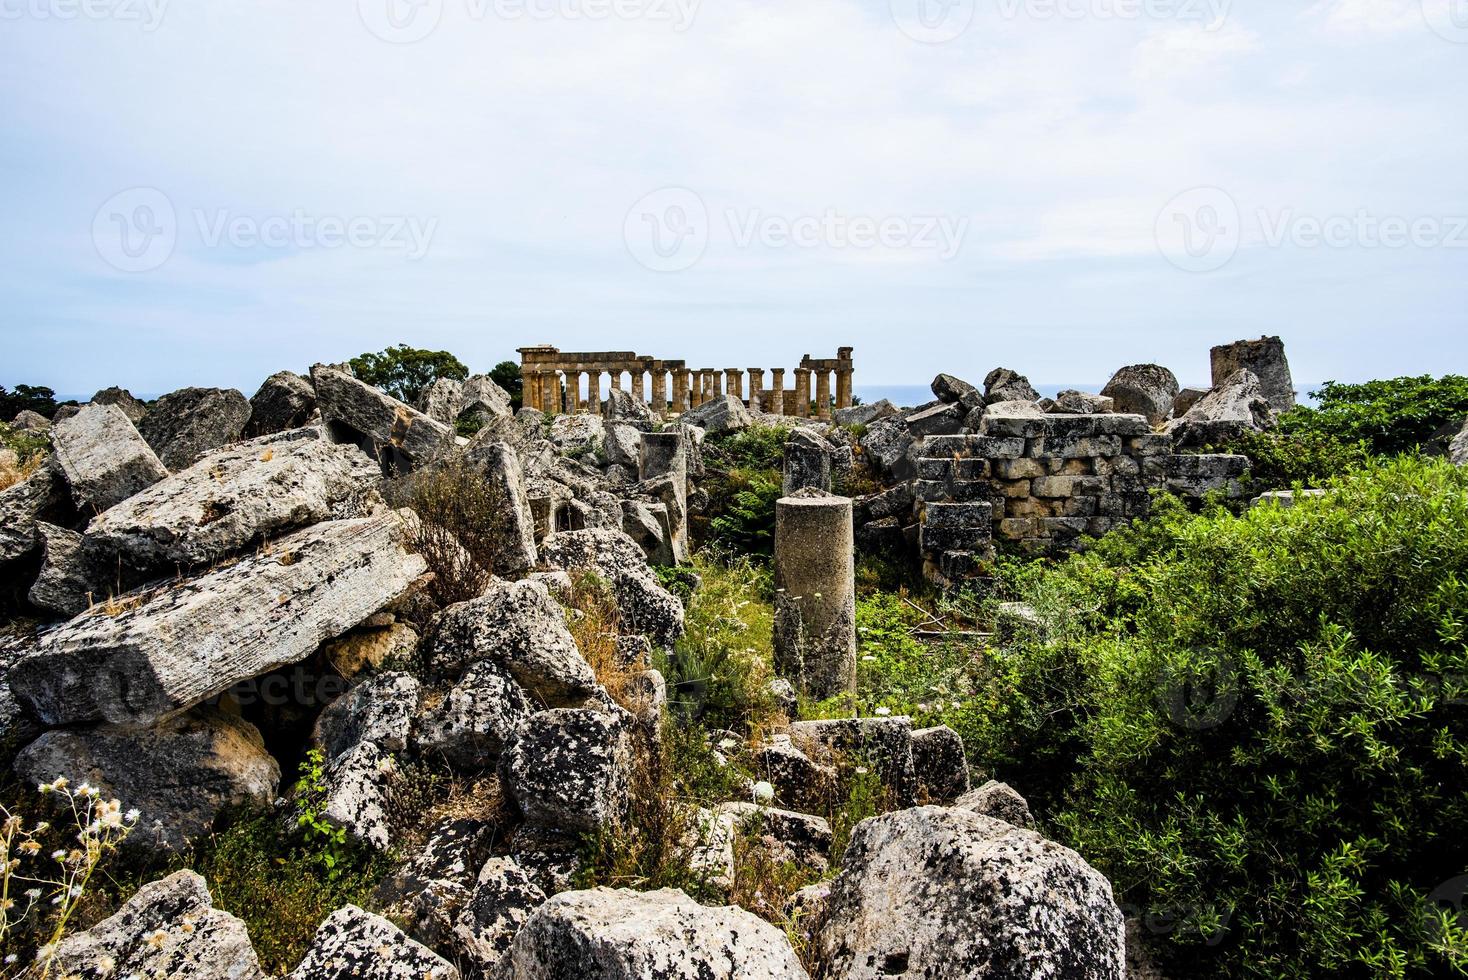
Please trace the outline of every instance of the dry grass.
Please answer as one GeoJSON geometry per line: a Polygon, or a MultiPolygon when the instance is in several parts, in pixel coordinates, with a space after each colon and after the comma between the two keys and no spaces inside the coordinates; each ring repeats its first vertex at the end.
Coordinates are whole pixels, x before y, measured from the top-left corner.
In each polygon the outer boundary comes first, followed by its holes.
{"type": "Polygon", "coordinates": [[[386,486],[386,497],[393,507],[410,507],[421,519],[411,546],[424,558],[435,578],[429,589],[435,600],[444,606],[476,598],[484,594],[491,583],[503,536],[503,504],[497,492],[471,467],[458,459],[396,479],[386,486]]]}
{"type": "Polygon", "coordinates": [[[620,633],[620,612],[609,584],[593,572],[582,572],[574,581],[573,597],[568,609],[568,625],[579,651],[591,667],[598,681],[619,705],[636,715],[640,715],[650,708],[649,693],[640,682],[641,676],[649,665],[624,658],[617,647],[620,633]]]}
{"type": "Polygon", "coordinates": [[[22,459],[11,449],[0,449],[0,490],[4,490],[26,479],[38,471],[45,459],[44,454],[37,453],[22,459]]]}

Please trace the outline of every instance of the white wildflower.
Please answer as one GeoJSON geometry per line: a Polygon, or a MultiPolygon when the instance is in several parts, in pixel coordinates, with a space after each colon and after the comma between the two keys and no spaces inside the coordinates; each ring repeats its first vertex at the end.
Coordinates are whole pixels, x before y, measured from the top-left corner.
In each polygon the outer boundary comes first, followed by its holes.
{"type": "Polygon", "coordinates": [[[887,716],[891,714],[891,709],[884,706],[875,708],[875,714],[878,716],[887,716]]]}
{"type": "Polygon", "coordinates": [[[753,786],[753,795],[755,802],[762,805],[766,805],[773,801],[775,794],[774,788],[770,782],[766,781],[758,781],[753,786]]]}

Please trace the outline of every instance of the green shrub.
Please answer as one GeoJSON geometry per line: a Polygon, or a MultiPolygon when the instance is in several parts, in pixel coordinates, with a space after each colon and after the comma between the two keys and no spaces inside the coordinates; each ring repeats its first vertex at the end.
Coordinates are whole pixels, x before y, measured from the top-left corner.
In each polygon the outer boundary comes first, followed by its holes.
{"type": "Polygon", "coordinates": [[[445,351],[432,351],[414,348],[403,343],[376,353],[364,353],[350,360],[350,365],[357,378],[404,402],[413,403],[424,388],[439,378],[449,378],[462,381],[468,377],[468,368],[454,355],[445,351]]]}
{"type": "Polygon", "coordinates": [[[710,437],[704,445],[704,461],[708,475],[704,483],[709,495],[709,506],[693,526],[704,543],[737,553],[772,555],[776,504],[781,495],[784,444],[790,432],[789,426],[753,426],[740,432],[710,437]]]}
{"type": "Polygon", "coordinates": [[[1248,456],[1251,462],[1250,489],[1255,492],[1291,488],[1295,486],[1318,487],[1331,477],[1360,465],[1371,455],[1365,441],[1347,442],[1327,431],[1306,428],[1293,431],[1274,430],[1267,432],[1249,433],[1216,450],[1248,456]]]}
{"type": "Polygon", "coordinates": [[[1462,975],[1468,962],[1463,923],[1434,913],[1427,897],[1468,870],[1468,709],[1468,470],[1403,457],[1374,463],[1332,481],[1330,495],[1284,508],[1259,506],[1238,517],[1216,507],[1196,516],[1172,508],[1060,565],[1010,573],[1014,590],[1037,608],[1038,628],[1010,643],[994,676],[1003,701],[1048,724],[1005,749],[1042,791],[1020,777],[1017,785],[1049,809],[1062,838],[1112,879],[1120,902],[1169,924],[1150,937],[1166,951],[1176,975],[1246,977],[1462,975]]]}
{"type": "Polygon", "coordinates": [[[384,496],[393,507],[410,507],[420,519],[411,546],[424,558],[435,577],[428,589],[441,606],[479,597],[485,592],[503,559],[506,504],[503,493],[474,468],[457,457],[429,469],[420,470],[386,483],[384,496]]]}
{"type": "Polygon", "coordinates": [[[1451,375],[1436,380],[1430,376],[1397,378],[1357,384],[1327,383],[1311,396],[1318,400],[1318,408],[1299,407],[1281,416],[1280,427],[1285,434],[1319,433],[1345,445],[1364,442],[1371,454],[1392,455],[1414,451],[1445,424],[1460,422],[1468,415],[1468,378],[1451,375]]]}

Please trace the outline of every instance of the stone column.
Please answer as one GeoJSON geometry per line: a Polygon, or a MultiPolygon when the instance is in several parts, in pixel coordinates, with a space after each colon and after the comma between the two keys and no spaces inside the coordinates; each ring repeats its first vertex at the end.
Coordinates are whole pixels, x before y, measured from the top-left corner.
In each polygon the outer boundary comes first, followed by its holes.
{"type": "Polygon", "coordinates": [[[652,392],[652,411],[655,418],[662,418],[668,414],[668,406],[666,388],[667,373],[664,368],[658,367],[653,371],[651,384],[652,392]]]}
{"type": "Polygon", "coordinates": [[[784,381],[785,369],[778,368],[770,370],[772,376],[770,398],[771,405],[767,409],[771,414],[783,416],[784,412],[784,381]]]}
{"type": "Polygon", "coordinates": [[[853,395],[852,386],[853,371],[849,368],[837,369],[836,376],[836,409],[843,409],[852,407],[852,399],[853,395]]]}
{"type": "Polygon", "coordinates": [[[824,368],[816,370],[816,417],[827,420],[831,419],[831,404],[830,371],[824,368]]]}
{"type": "Polygon", "coordinates": [[[685,562],[689,555],[687,525],[687,457],[682,429],[675,428],[669,431],[642,434],[639,461],[639,480],[658,496],[667,509],[668,521],[669,549],[675,562],[685,562]],[[650,484],[646,481],[659,481],[650,484]]]}
{"type": "Polygon", "coordinates": [[[584,408],[584,403],[581,397],[582,371],[578,370],[567,370],[566,375],[566,383],[567,387],[566,400],[568,414],[580,414],[584,408]]]}
{"type": "Polygon", "coordinates": [[[811,494],[778,499],[776,506],[774,664],[777,674],[791,680],[798,690],[817,700],[855,691],[856,654],[852,504],[850,498],[811,494]]]}
{"type": "Polygon", "coordinates": [[[794,370],[795,376],[794,392],[795,396],[795,417],[808,417],[811,397],[810,385],[811,379],[811,370],[806,368],[798,368],[794,370]]]}
{"type": "Polygon", "coordinates": [[[714,369],[703,369],[703,395],[702,402],[706,403],[710,401],[719,394],[718,387],[718,376],[714,369]]]}
{"type": "Polygon", "coordinates": [[[633,401],[640,405],[646,405],[644,371],[641,365],[631,367],[631,393],[633,401]]]}
{"type": "Polygon", "coordinates": [[[539,409],[539,378],[538,373],[522,370],[522,407],[526,408],[539,409]]]}
{"type": "Polygon", "coordinates": [[[588,371],[587,407],[590,414],[599,417],[602,413],[600,392],[602,371],[598,369],[588,371]]]}
{"type": "Polygon", "coordinates": [[[703,378],[701,373],[697,371],[690,371],[690,378],[691,383],[690,390],[690,408],[698,407],[702,403],[703,397],[703,378]]]}
{"type": "Polygon", "coordinates": [[[730,368],[724,371],[726,382],[726,393],[732,395],[743,400],[743,370],[730,368]]]}
{"type": "Polygon", "coordinates": [[[555,414],[561,414],[565,413],[563,388],[561,375],[557,371],[549,374],[550,392],[550,399],[555,414]]]}
{"type": "Polygon", "coordinates": [[[750,368],[748,372],[749,376],[749,408],[751,412],[763,411],[764,369],[750,368]]]}
{"type": "Polygon", "coordinates": [[[672,413],[676,415],[680,415],[689,409],[689,372],[685,369],[675,369],[672,376],[673,380],[672,413]]]}

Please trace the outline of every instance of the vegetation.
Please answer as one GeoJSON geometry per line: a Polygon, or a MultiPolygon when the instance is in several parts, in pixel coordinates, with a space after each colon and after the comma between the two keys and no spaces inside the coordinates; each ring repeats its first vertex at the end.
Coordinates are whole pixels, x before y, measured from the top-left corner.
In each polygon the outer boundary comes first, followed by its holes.
{"type": "Polygon", "coordinates": [[[504,361],[495,365],[489,373],[489,378],[510,395],[513,407],[518,410],[523,405],[523,382],[520,365],[514,361],[504,361]]]}
{"type": "Polygon", "coordinates": [[[701,518],[693,522],[693,528],[705,542],[717,548],[739,554],[772,555],[775,520],[775,504],[781,495],[784,444],[791,429],[781,426],[754,426],[739,432],[710,437],[704,445],[704,463],[709,476],[704,485],[711,499],[701,518]]]}
{"type": "Polygon", "coordinates": [[[418,515],[419,523],[413,537],[413,549],[423,556],[435,578],[429,590],[439,605],[448,605],[482,596],[493,578],[503,537],[504,505],[500,492],[483,478],[481,473],[458,458],[433,468],[421,470],[389,482],[385,496],[394,507],[409,507],[418,515]]]}
{"type": "Polygon", "coordinates": [[[49,441],[46,435],[39,435],[16,429],[5,423],[0,423],[0,491],[26,478],[41,466],[49,449],[49,441]]]}
{"type": "Polygon", "coordinates": [[[21,411],[33,411],[49,419],[53,417],[58,408],[54,391],[49,387],[20,384],[12,391],[0,385],[0,421],[10,422],[21,411]]]}
{"type": "Polygon", "coordinates": [[[1357,384],[1328,383],[1310,396],[1318,400],[1318,408],[1299,407],[1281,416],[1280,427],[1283,434],[1324,436],[1346,445],[1363,442],[1368,452],[1379,456],[1413,452],[1426,443],[1445,425],[1459,425],[1468,414],[1468,378],[1450,375],[1436,380],[1429,376],[1396,378],[1357,384]]]}
{"type": "Polygon", "coordinates": [[[463,380],[469,376],[468,368],[452,354],[445,351],[428,351],[400,344],[376,353],[365,353],[351,359],[350,365],[358,378],[405,402],[413,403],[423,389],[439,378],[463,380]]]}

